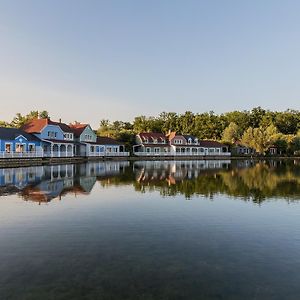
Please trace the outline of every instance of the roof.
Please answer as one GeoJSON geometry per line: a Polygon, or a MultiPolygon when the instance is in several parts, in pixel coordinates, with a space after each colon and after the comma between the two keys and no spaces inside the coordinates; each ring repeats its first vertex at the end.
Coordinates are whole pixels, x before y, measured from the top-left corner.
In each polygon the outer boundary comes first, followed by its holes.
{"type": "Polygon", "coordinates": [[[55,122],[49,119],[45,118],[46,119],[33,119],[28,122],[21,127],[21,130],[23,130],[27,132],[28,133],[40,133],[45,126],[50,125],[59,126],[63,132],[72,133],[74,132],[72,130],[67,124],[59,122],[55,122]]]}
{"type": "Polygon", "coordinates": [[[89,124],[85,124],[78,123],[74,124],[70,124],[69,126],[73,132],[75,136],[76,137],[80,137],[81,134],[89,124]]]}
{"type": "Polygon", "coordinates": [[[184,138],[188,141],[190,138],[193,142],[197,139],[198,141],[198,138],[194,136],[190,135],[183,135],[184,138]]]}
{"type": "Polygon", "coordinates": [[[62,144],[75,144],[75,142],[71,140],[65,140],[49,139],[42,139],[42,141],[51,143],[62,144]]]}
{"type": "Polygon", "coordinates": [[[223,144],[216,141],[206,140],[200,140],[200,146],[205,147],[209,147],[207,148],[211,147],[216,148],[225,147],[227,146],[223,144]]]}
{"type": "Polygon", "coordinates": [[[112,138],[106,137],[102,137],[98,136],[97,138],[97,142],[96,143],[100,145],[124,145],[124,144],[112,138]]]}
{"type": "Polygon", "coordinates": [[[22,135],[23,136],[29,141],[40,141],[40,139],[20,129],[14,128],[12,128],[0,127],[0,139],[5,140],[15,140],[18,136],[22,135]]]}
{"type": "Polygon", "coordinates": [[[166,136],[162,133],[154,133],[142,132],[144,133],[140,133],[139,135],[143,142],[144,141],[145,141],[147,138],[149,142],[151,140],[154,141],[155,139],[159,140],[164,141],[166,140],[166,136]]]}

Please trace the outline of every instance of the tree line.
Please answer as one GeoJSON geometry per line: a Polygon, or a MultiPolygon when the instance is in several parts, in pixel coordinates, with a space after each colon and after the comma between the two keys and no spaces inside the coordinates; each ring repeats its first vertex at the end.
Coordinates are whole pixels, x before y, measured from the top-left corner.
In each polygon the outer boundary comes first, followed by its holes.
{"type": "MultiPolygon", "coordinates": [[[[254,149],[260,154],[265,154],[268,149],[271,145],[276,145],[280,153],[285,154],[293,154],[300,151],[300,111],[289,109],[285,111],[272,111],[264,109],[260,107],[256,107],[251,110],[235,111],[219,114],[213,112],[195,113],[188,111],[184,113],[180,114],[173,112],[163,112],[156,116],[136,116],[132,122],[126,122],[121,120],[111,121],[106,119],[102,119],[96,132],[100,135],[115,138],[123,142],[129,147],[134,143],[136,134],[142,132],[157,132],[166,133],[170,131],[175,131],[182,134],[190,134],[202,139],[208,139],[221,141],[230,145],[240,142],[244,145],[254,149]]],[[[24,116],[18,112],[11,122],[0,121],[0,126],[19,128],[29,120],[37,118],[45,118],[49,117],[49,113],[45,110],[40,112],[36,111],[32,111],[24,116]]]]}
{"type": "Polygon", "coordinates": [[[285,111],[274,111],[266,110],[260,107],[256,107],[251,110],[235,111],[219,114],[213,112],[195,113],[188,111],[182,114],[171,112],[162,112],[157,117],[136,116],[132,122],[101,120],[98,130],[99,135],[109,136],[131,144],[134,142],[134,135],[140,132],[157,132],[166,133],[170,131],[175,131],[182,134],[190,134],[202,139],[209,139],[221,141],[230,145],[240,142],[244,145],[254,149],[260,154],[265,154],[271,145],[275,145],[281,154],[293,154],[300,150],[300,111],[289,109],[285,111]]]}

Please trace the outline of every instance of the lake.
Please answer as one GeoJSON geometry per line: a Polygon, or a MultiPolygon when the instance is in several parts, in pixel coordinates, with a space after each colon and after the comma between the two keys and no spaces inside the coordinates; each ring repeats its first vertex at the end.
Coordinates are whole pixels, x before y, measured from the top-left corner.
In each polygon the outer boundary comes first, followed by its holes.
{"type": "Polygon", "coordinates": [[[42,300],[79,299],[103,299],[107,300],[140,299],[146,300],[203,299],[300,299],[300,161],[294,160],[257,162],[249,160],[225,161],[119,161],[93,162],[82,164],[0,169],[0,299],[42,300]]]}

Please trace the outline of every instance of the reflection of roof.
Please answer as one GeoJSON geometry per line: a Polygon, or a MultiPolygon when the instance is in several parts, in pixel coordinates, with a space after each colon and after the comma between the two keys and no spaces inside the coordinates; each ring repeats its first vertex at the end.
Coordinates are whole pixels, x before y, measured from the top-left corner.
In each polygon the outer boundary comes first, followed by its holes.
{"type": "Polygon", "coordinates": [[[35,119],[31,120],[22,126],[21,129],[27,132],[28,133],[40,133],[45,126],[49,125],[53,125],[58,126],[60,127],[62,131],[70,133],[72,133],[72,129],[66,124],[65,123],[50,121],[52,120],[45,118],[47,119],[35,119]]]}
{"type": "Polygon", "coordinates": [[[21,135],[25,137],[27,140],[32,141],[40,141],[38,138],[22,130],[16,128],[12,128],[0,127],[0,139],[10,140],[14,140],[19,136],[21,135]]]}
{"type": "Polygon", "coordinates": [[[28,186],[24,188],[21,193],[24,200],[28,201],[29,200],[35,202],[40,202],[38,203],[45,202],[50,202],[54,197],[42,190],[36,186],[35,187],[31,186],[28,186]]]}

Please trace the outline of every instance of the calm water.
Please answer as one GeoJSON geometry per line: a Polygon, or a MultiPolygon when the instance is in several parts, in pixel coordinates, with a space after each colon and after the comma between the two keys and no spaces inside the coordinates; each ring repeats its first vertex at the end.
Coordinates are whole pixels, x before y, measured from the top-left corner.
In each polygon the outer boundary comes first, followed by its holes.
{"type": "Polygon", "coordinates": [[[300,161],[273,161],[258,163],[247,161],[232,162],[228,161],[149,162],[101,162],[82,165],[69,165],[6,169],[0,169],[0,299],[56,299],[105,299],[109,300],[136,299],[155,300],[168,299],[300,299],[300,161]]]}

